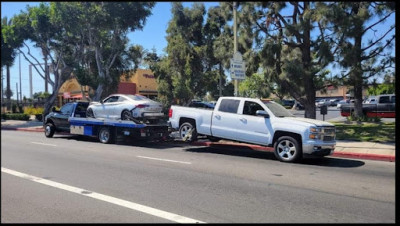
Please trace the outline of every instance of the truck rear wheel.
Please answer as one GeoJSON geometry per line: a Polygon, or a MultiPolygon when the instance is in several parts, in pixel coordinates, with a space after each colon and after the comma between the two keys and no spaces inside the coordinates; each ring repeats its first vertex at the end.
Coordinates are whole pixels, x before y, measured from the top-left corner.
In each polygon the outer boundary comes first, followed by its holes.
{"type": "Polygon", "coordinates": [[[100,142],[105,144],[114,143],[114,135],[112,130],[108,127],[103,127],[99,130],[98,137],[98,138],[100,142]]]}
{"type": "Polygon", "coordinates": [[[185,122],[180,126],[179,131],[180,138],[184,141],[188,142],[192,142],[196,140],[197,140],[197,132],[195,126],[191,124],[193,123],[187,122],[185,122]]]}
{"type": "Polygon", "coordinates": [[[295,162],[301,159],[302,152],[300,148],[299,143],[296,139],[290,136],[283,136],[279,138],[278,138],[274,145],[274,153],[277,159],[283,162],[295,162]]]}

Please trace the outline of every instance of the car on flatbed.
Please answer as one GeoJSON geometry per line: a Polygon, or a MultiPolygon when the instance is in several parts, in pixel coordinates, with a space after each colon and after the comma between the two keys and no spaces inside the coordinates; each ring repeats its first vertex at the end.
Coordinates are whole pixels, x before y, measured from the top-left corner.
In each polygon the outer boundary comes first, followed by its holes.
{"type": "Polygon", "coordinates": [[[185,107],[174,105],[169,109],[169,121],[171,129],[179,131],[180,138],[185,141],[195,141],[198,135],[204,135],[213,140],[223,139],[237,141],[246,143],[262,145],[273,148],[275,155],[280,161],[287,162],[292,162],[297,161],[304,157],[315,156],[324,156],[333,154],[334,149],[336,145],[335,137],[336,133],[334,125],[327,122],[311,119],[296,117],[281,105],[270,100],[239,97],[220,97],[218,100],[214,109],[204,109],[185,107]]]}

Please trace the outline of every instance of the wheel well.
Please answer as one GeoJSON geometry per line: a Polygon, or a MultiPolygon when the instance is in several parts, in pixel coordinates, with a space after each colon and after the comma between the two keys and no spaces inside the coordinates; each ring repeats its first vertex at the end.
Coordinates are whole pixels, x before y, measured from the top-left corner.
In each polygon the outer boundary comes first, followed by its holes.
{"type": "Polygon", "coordinates": [[[51,119],[47,119],[45,123],[45,124],[50,123],[54,125],[54,123],[51,119]]]}
{"type": "Polygon", "coordinates": [[[194,119],[182,117],[181,119],[180,117],[179,125],[180,127],[183,123],[187,122],[191,123],[196,129],[196,121],[194,119]]]}
{"type": "Polygon", "coordinates": [[[276,131],[274,134],[274,136],[272,144],[273,146],[274,144],[279,137],[286,136],[290,136],[296,139],[299,143],[300,149],[302,146],[302,139],[300,134],[292,133],[293,132],[281,131],[276,131]]]}

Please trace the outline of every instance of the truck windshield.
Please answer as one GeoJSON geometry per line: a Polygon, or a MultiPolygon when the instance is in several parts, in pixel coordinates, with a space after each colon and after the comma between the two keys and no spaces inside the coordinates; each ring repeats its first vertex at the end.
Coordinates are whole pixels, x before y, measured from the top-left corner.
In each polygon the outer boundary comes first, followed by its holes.
{"type": "Polygon", "coordinates": [[[276,117],[296,117],[292,114],[286,109],[283,106],[272,101],[266,100],[261,100],[269,109],[276,117]]]}

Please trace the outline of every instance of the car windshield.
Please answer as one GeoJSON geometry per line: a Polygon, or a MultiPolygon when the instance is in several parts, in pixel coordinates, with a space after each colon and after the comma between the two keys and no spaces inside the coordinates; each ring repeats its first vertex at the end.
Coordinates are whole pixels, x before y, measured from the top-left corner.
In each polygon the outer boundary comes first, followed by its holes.
{"type": "Polygon", "coordinates": [[[283,106],[272,101],[266,100],[261,100],[269,109],[276,117],[296,117],[292,114],[286,109],[283,106]]]}
{"type": "Polygon", "coordinates": [[[127,97],[133,100],[138,100],[136,101],[143,100],[148,100],[148,98],[144,96],[140,95],[126,95],[127,97]]]}

